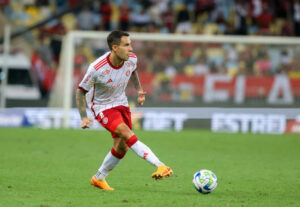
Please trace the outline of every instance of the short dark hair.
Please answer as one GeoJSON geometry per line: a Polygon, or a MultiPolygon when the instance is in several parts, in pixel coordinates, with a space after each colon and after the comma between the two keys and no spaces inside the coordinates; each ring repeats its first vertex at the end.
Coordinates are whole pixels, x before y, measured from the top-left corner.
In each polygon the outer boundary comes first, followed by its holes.
{"type": "Polygon", "coordinates": [[[121,37],[124,36],[129,36],[129,34],[128,33],[123,31],[115,30],[116,31],[112,31],[108,36],[107,39],[107,43],[110,50],[112,50],[112,45],[119,45],[121,41],[121,37]]]}

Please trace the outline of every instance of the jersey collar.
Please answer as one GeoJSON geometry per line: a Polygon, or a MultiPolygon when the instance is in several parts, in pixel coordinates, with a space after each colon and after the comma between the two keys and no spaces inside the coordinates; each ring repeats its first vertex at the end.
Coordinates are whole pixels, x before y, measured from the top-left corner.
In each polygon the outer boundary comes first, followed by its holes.
{"type": "Polygon", "coordinates": [[[112,68],[117,70],[121,68],[124,64],[125,61],[123,61],[121,65],[117,67],[116,67],[110,62],[109,58],[111,53],[109,53],[106,58],[107,58],[107,61],[112,68]]]}

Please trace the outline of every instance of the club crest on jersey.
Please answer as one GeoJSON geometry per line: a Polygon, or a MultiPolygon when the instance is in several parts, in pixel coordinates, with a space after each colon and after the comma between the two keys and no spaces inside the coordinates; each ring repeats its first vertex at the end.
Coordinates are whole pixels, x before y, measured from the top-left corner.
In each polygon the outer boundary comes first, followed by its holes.
{"type": "Polygon", "coordinates": [[[130,74],[130,70],[127,70],[126,74],[127,78],[130,74]]]}
{"type": "Polygon", "coordinates": [[[106,75],[110,73],[111,70],[109,69],[107,69],[100,74],[105,75],[106,75]]]}
{"type": "Polygon", "coordinates": [[[106,82],[108,83],[112,82],[112,79],[110,79],[106,82]]]}
{"type": "Polygon", "coordinates": [[[105,116],[102,120],[103,125],[104,124],[107,124],[108,122],[108,118],[106,117],[105,116]]]}

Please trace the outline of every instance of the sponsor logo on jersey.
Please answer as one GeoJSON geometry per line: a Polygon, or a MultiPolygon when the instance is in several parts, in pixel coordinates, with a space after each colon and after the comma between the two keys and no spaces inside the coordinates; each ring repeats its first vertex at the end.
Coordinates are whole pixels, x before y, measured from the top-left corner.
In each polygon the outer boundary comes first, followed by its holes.
{"type": "Polygon", "coordinates": [[[106,89],[112,89],[123,86],[123,85],[128,84],[129,81],[124,81],[126,82],[123,82],[113,86],[105,86],[106,89]]]}
{"type": "Polygon", "coordinates": [[[110,73],[111,70],[109,69],[107,69],[100,74],[105,75],[106,75],[110,73]]]}

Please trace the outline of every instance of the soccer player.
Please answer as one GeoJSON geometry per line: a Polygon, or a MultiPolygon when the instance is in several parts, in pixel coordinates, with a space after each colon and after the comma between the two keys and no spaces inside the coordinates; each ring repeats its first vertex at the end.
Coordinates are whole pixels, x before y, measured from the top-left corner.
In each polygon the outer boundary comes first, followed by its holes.
{"type": "Polygon", "coordinates": [[[93,123],[93,120],[87,117],[86,108],[86,102],[91,110],[96,120],[106,129],[111,132],[113,139],[113,146],[106,156],[97,173],[91,178],[90,183],[96,187],[105,190],[114,190],[107,183],[105,179],[109,172],[116,167],[125,155],[129,148],[135,152],[140,157],[144,159],[151,164],[157,167],[157,171],[152,174],[153,178],[158,180],[169,176],[173,173],[172,169],[160,161],[150,148],[140,141],[132,130],[131,114],[127,98],[125,94],[125,89],[130,79],[137,90],[138,94],[137,103],[142,106],[144,104],[146,92],[142,88],[136,68],[137,66],[137,58],[133,51],[130,38],[128,33],[121,31],[113,31],[107,36],[107,41],[110,51],[100,57],[90,64],[88,69],[76,92],[76,102],[81,118],[81,129],[89,128],[89,125],[93,123]]]}

